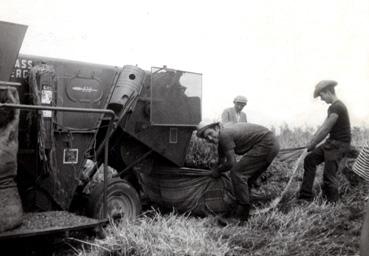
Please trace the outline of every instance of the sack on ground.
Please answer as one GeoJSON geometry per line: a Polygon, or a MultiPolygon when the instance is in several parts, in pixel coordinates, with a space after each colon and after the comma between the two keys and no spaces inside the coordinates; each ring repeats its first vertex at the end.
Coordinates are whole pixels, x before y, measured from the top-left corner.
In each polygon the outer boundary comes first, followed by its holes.
{"type": "MultiPolygon", "coordinates": [[[[16,186],[14,179],[17,173],[17,162],[18,140],[18,130],[19,114],[19,110],[14,112],[10,109],[3,109],[3,112],[13,113],[6,116],[10,117],[6,119],[6,123],[2,123],[0,129],[0,189],[5,188],[12,187],[16,186]]],[[[0,88],[0,98],[2,102],[9,103],[19,103],[18,95],[16,90],[9,90],[4,88],[0,88]]]]}
{"type": "MultiPolygon", "coordinates": [[[[13,228],[21,224],[23,212],[20,198],[15,180],[17,173],[17,162],[18,140],[18,132],[19,110],[3,109],[1,113],[6,114],[7,118],[1,119],[0,134],[0,232],[13,228]]],[[[10,89],[2,87],[0,90],[0,100],[4,103],[19,103],[18,92],[14,89],[10,89]]]]}
{"type": "Polygon", "coordinates": [[[216,179],[209,176],[211,170],[203,170],[187,168],[183,169],[175,168],[165,168],[157,170],[150,174],[140,174],[141,181],[144,192],[149,198],[153,202],[165,208],[173,208],[181,212],[191,212],[191,214],[203,216],[214,214],[221,214],[226,213],[234,207],[235,203],[235,199],[231,181],[228,176],[224,175],[216,179]]]}

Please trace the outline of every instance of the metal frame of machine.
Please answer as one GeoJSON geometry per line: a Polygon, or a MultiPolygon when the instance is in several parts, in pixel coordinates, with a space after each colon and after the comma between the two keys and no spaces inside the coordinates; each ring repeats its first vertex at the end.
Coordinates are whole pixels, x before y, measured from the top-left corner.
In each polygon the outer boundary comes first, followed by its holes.
{"type": "MultiPolygon", "coordinates": [[[[0,103],[0,107],[27,110],[21,112],[19,128],[18,175],[18,186],[23,203],[29,205],[26,209],[48,211],[57,210],[76,211],[96,219],[100,219],[126,213],[124,207],[132,208],[128,214],[137,215],[141,208],[139,195],[140,191],[137,173],[150,173],[155,168],[167,167],[182,168],[189,142],[196,125],[201,119],[201,74],[165,68],[154,68],[151,72],[145,71],[136,66],[118,67],[36,56],[18,55],[9,82],[2,83],[12,90],[16,89],[19,93],[21,104],[0,103]],[[83,191],[98,171],[103,163],[103,184],[98,183],[86,198],[83,191]],[[84,182],[80,178],[88,158],[94,162],[94,167],[87,173],[84,182]],[[187,94],[186,75],[189,83],[197,83],[198,89],[187,94]],[[153,108],[158,115],[167,114],[152,122],[153,108]],[[108,170],[111,166],[118,171],[108,178],[108,170]],[[153,84],[158,87],[158,91],[153,91],[153,84]],[[118,204],[119,208],[114,208],[111,204],[118,204]]],[[[14,65],[14,53],[6,63],[6,66],[14,65]]],[[[12,44],[11,40],[6,40],[4,44],[12,44]]],[[[19,36],[18,41],[24,38],[19,36]]]]}

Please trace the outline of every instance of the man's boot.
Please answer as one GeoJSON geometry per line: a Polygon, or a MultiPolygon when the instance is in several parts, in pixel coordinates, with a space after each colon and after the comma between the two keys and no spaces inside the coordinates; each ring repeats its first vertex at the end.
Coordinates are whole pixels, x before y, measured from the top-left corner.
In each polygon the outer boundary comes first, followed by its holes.
{"type": "Polygon", "coordinates": [[[242,224],[248,220],[250,213],[250,206],[249,204],[241,205],[242,204],[238,205],[237,211],[236,213],[236,217],[240,219],[241,223],[239,224],[242,224]]]}
{"type": "Polygon", "coordinates": [[[226,218],[223,217],[225,216],[221,216],[219,215],[215,217],[216,222],[218,226],[222,227],[226,227],[228,224],[228,222],[226,218]]]}

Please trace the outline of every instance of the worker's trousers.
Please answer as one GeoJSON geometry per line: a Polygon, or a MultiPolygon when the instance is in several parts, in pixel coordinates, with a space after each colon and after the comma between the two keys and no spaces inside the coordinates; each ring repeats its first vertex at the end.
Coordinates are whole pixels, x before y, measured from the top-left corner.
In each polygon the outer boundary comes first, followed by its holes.
{"type": "Polygon", "coordinates": [[[240,161],[235,164],[230,171],[230,175],[234,189],[236,198],[238,204],[243,205],[250,205],[250,200],[249,191],[251,183],[257,179],[268,167],[278,153],[280,148],[279,143],[275,136],[271,133],[267,133],[260,142],[256,144],[247,152],[243,156],[240,161]]]}
{"type": "Polygon", "coordinates": [[[316,169],[318,165],[324,162],[323,182],[321,187],[323,197],[330,202],[336,202],[339,198],[338,188],[337,173],[338,167],[341,160],[350,147],[350,143],[345,143],[333,140],[327,140],[327,141],[307,155],[304,161],[304,172],[303,179],[300,190],[299,194],[299,198],[309,201],[313,200],[314,196],[313,190],[313,186],[316,173],[316,169]]]}

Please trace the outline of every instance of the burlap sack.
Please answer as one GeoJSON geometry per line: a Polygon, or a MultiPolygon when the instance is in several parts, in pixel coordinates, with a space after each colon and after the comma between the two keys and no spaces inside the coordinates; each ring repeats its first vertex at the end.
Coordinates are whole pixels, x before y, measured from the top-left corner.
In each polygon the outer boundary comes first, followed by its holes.
{"type": "Polygon", "coordinates": [[[0,189],[0,233],[7,230],[15,228],[22,223],[23,211],[22,206],[17,187],[10,187],[12,188],[0,189]]]}
{"type": "MultiPolygon", "coordinates": [[[[17,226],[21,223],[23,212],[21,202],[16,184],[14,179],[17,174],[17,162],[18,138],[19,110],[4,109],[3,107],[2,112],[4,114],[8,117],[1,120],[2,122],[0,126],[0,232],[17,226]]],[[[2,103],[19,103],[18,92],[12,88],[0,87],[0,99],[2,103]]]]}
{"type": "MultiPolygon", "coordinates": [[[[2,112],[0,112],[8,117],[2,120],[1,119],[2,123],[0,125],[0,189],[16,186],[14,179],[17,173],[17,162],[18,140],[18,132],[19,114],[19,110],[17,110],[6,108],[0,108],[2,112]]],[[[14,88],[0,87],[0,99],[1,103],[19,103],[18,93],[14,88]]]]}
{"type": "Polygon", "coordinates": [[[155,170],[152,174],[140,174],[140,181],[145,194],[153,202],[165,208],[173,208],[181,212],[190,212],[195,215],[203,216],[215,214],[225,214],[234,207],[236,202],[230,178],[224,175],[217,179],[210,177],[211,170],[201,169],[193,169],[189,168],[185,169],[175,168],[163,168],[155,170]]]}

